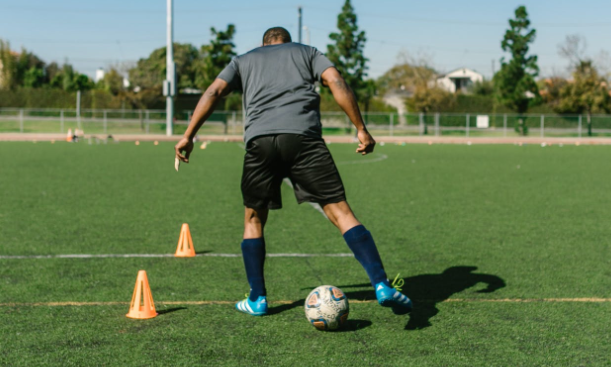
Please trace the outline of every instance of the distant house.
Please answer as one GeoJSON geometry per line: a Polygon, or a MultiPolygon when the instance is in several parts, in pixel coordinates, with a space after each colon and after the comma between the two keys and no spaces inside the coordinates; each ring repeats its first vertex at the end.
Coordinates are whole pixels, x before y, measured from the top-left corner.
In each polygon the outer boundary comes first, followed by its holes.
{"type": "Polygon", "coordinates": [[[441,88],[451,93],[455,93],[459,91],[463,91],[471,85],[477,82],[483,81],[483,76],[473,70],[466,68],[460,68],[444,75],[437,77],[436,81],[436,85],[441,88]]]}

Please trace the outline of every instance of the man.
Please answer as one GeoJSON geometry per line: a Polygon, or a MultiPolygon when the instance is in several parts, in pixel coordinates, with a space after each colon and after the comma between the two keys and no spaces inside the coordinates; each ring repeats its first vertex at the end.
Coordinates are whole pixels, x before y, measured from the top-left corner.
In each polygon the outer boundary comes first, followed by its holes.
{"type": "Polygon", "coordinates": [[[365,127],[354,95],[332,63],[315,48],[291,42],[290,34],[284,28],[276,27],[266,31],[263,37],[263,46],[233,59],[206,91],[197,106],[185,135],[175,147],[176,157],[187,164],[193,148],[193,139],[197,131],[213,111],[216,102],[233,90],[242,90],[246,112],[245,133],[246,152],[243,165],[242,190],[245,213],[244,234],[241,246],[247,276],[251,290],[248,298],[235,304],[237,310],[257,316],[268,312],[264,275],[265,248],[264,229],[269,209],[281,209],[280,188],[283,178],[288,177],[292,181],[298,202],[315,202],[320,204],[328,218],[341,232],[346,242],[366,271],[376,291],[377,300],[382,306],[391,307],[396,314],[408,313],[412,307],[411,300],[390,286],[377,249],[370,232],[357,220],[346,201],[343,185],[337,169],[322,137],[319,107],[320,99],[314,88],[317,81],[329,87],[335,99],[357,128],[360,143],[355,151],[364,155],[373,152],[375,142],[365,127]]]}

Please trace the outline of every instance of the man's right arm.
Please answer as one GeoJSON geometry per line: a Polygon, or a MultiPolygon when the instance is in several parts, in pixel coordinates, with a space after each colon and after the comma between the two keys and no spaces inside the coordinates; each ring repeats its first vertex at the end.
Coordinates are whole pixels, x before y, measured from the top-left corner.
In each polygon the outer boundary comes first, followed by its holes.
{"type": "Polygon", "coordinates": [[[356,151],[364,155],[372,152],[376,143],[372,136],[368,132],[364,123],[354,94],[336,68],[330,67],[322,73],[321,78],[324,85],[329,87],[334,98],[338,104],[347,115],[357,129],[358,138],[360,142],[359,147],[356,151]]]}
{"type": "Polygon", "coordinates": [[[232,91],[227,81],[217,78],[207,89],[203,94],[198,103],[182,139],[176,144],[175,149],[176,157],[187,164],[191,152],[193,148],[193,139],[199,129],[214,110],[215,106],[222,98],[232,91]],[[185,154],[182,153],[184,150],[185,154]]]}

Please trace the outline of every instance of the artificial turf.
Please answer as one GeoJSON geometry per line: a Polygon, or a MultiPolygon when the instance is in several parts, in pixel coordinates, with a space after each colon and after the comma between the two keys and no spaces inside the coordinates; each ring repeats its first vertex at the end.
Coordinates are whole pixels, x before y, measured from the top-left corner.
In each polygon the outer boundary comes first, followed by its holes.
{"type": "MultiPolygon", "coordinates": [[[[330,144],[344,181],[350,204],[376,240],[389,275],[405,278],[404,290],[417,305],[411,316],[397,316],[371,302],[352,302],[349,323],[342,332],[319,332],[308,324],[303,313],[302,301],[311,289],[325,283],[341,287],[352,301],[373,300],[365,272],[352,257],[268,258],[266,265],[271,315],[257,318],[236,312],[231,305],[248,290],[241,258],[198,257],[188,258],[0,259],[0,365],[21,366],[44,365],[270,365],[289,366],[322,363],[329,365],[404,366],[610,365],[611,341],[608,330],[611,302],[541,301],[545,299],[611,298],[610,204],[611,148],[600,146],[386,145],[377,147],[375,155],[356,156],[353,144],[330,144]],[[146,269],[159,316],[150,320],[133,320],[125,317],[138,270],[146,269]],[[48,306],[48,302],[126,302],[118,305],[48,306]],[[223,301],[219,304],[180,304],[189,301],[223,301]]],[[[239,253],[243,212],[240,190],[242,147],[234,143],[212,143],[204,151],[196,147],[189,165],[182,165],[179,174],[173,170],[173,149],[170,143],[79,144],[72,143],[0,143],[0,256],[80,254],[161,254],[174,252],[182,222],[189,223],[198,253],[239,253]]],[[[272,212],[265,234],[269,253],[335,254],[349,252],[338,231],[307,203],[298,207],[289,186],[283,185],[283,210],[272,212]]]]}

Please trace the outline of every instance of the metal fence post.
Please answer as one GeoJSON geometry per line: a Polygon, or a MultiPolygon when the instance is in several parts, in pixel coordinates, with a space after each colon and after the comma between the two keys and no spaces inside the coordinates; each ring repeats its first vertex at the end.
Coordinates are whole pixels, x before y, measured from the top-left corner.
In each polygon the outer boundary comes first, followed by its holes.
{"type": "Polygon", "coordinates": [[[578,137],[581,138],[582,136],[582,115],[579,115],[578,122],[578,137]]]}
{"type": "Polygon", "coordinates": [[[103,113],[103,130],[104,134],[107,134],[107,110],[104,110],[103,113]]]}
{"type": "Polygon", "coordinates": [[[20,132],[23,133],[24,131],[24,115],[23,117],[24,112],[23,109],[20,109],[19,119],[20,125],[20,132]]]}
{"type": "Polygon", "coordinates": [[[225,115],[224,118],[224,135],[227,135],[228,133],[228,113],[225,112],[224,115],[225,115]]]}
{"type": "Polygon", "coordinates": [[[394,114],[392,113],[390,113],[389,120],[389,135],[392,136],[393,136],[394,128],[394,114]]]}
{"type": "Polygon", "coordinates": [[[422,136],[424,132],[424,117],[422,111],[419,115],[419,135],[422,136]]]}
{"type": "Polygon", "coordinates": [[[507,135],[507,114],[504,114],[503,117],[503,136],[506,137],[507,135]]]}
{"type": "Polygon", "coordinates": [[[435,115],[435,136],[439,136],[440,122],[440,115],[441,114],[437,113],[435,115]]]}
{"type": "Polygon", "coordinates": [[[541,136],[543,139],[544,135],[544,115],[541,115],[541,136]]]}
{"type": "Polygon", "coordinates": [[[148,110],[146,110],[146,134],[149,134],[150,130],[150,111],[148,110]]]}
{"type": "Polygon", "coordinates": [[[468,113],[466,116],[466,137],[469,137],[469,130],[470,120],[470,116],[468,113]]]}
{"type": "Polygon", "coordinates": [[[64,133],[64,113],[63,109],[61,110],[60,111],[60,132],[63,133],[64,133]]]}
{"type": "Polygon", "coordinates": [[[233,111],[232,114],[232,134],[235,134],[235,132],[237,121],[236,111],[233,111]]]}

